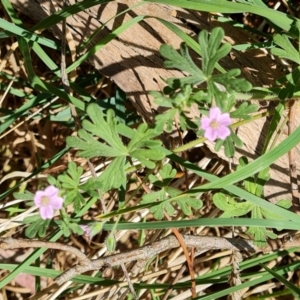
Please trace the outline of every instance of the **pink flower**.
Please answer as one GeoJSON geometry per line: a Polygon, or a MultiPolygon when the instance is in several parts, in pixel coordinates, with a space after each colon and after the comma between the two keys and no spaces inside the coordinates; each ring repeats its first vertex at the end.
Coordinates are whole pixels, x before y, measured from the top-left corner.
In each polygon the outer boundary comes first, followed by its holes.
{"type": "Polygon", "coordinates": [[[231,119],[229,115],[229,113],[222,113],[219,107],[213,107],[215,108],[210,108],[209,115],[208,117],[204,116],[201,121],[201,127],[205,132],[204,136],[210,141],[212,142],[219,138],[223,140],[225,140],[230,134],[230,130],[228,127],[231,123],[231,119]]]}
{"type": "Polygon", "coordinates": [[[84,230],[84,234],[89,237],[91,232],[91,230],[89,226],[87,225],[80,225],[80,227],[84,230]]]}
{"type": "Polygon", "coordinates": [[[84,234],[86,235],[89,240],[91,240],[92,237],[97,234],[101,231],[102,231],[103,227],[103,226],[105,222],[104,221],[102,222],[90,222],[89,224],[85,225],[80,225],[80,227],[84,230],[84,234]]]}
{"type": "Polygon", "coordinates": [[[35,193],[34,200],[35,205],[40,208],[40,214],[42,219],[49,219],[53,218],[55,209],[61,209],[64,199],[58,196],[59,190],[55,187],[51,185],[50,185],[43,191],[38,191],[35,193]]]}

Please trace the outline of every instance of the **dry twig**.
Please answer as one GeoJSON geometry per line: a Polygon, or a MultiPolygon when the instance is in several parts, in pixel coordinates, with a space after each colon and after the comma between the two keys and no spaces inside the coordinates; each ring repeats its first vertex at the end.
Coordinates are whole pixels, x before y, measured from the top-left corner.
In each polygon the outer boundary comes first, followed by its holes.
{"type": "MultiPolygon", "coordinates": [[[[30,247],[36,248],[45,247],[51,249],[58,249],[68,251],[72,253],[78,257],[79,263],[62,274],[55,279],[55,283],[60,285],[74,277],[85,272],[93,270],[98,270],[109,265],[111,267],[139,260],[146,260],[169,249],[180,247],[178,239],[172,235],[158,241],[140,248],[123,253],[116,254],[98,259],[90,260],[80,251],[76,248],[62,244],[50,242],[44,242],[32,240],[21,240],[10,238],[0,238],[0,248],[5,249],[27,248],[30,247]]],[[[270,241],[268,245],[263,248],[259,248],[253,244],[253,240],[247,240],[236,238],[228,238],[200,236],[181,235],[186,246],[204,250],[215,249],[225,249],[235,251],[240,251],[248,253],[269,252],[276,250],[300,246],[300,233],[290,238],[284,237],[280,239],[270,241]]]]}

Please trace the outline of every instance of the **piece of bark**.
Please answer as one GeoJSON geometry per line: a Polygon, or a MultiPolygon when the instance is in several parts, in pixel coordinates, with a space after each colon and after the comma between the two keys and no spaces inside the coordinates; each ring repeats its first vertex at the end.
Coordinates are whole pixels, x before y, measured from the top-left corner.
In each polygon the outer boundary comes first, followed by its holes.
{"type": "MultiPolygon", "coordinates": [[[[159,53],[159,46],[164,43],[172,45],[178,49],[181,42],[180,38],[155,19],[149,18],[131,27],[109,43],[92,57],[89,61],[99,72],[108,77],[126,92],[138,112],[147,122],[151,123],[154,117],[153,110],[157,108],[148,92],[152,90],[161,90],[166,85],[162,79],[178,76],[184,76],[181,72],[174,70],[167,70],[163,68],[163,60],[159,53]]],[[[196,38],[197,34],[193,31],[207,29],[208,31],[217,26],[222,26],[226,34],[225,40],[233,44],[251,43],[255,38],[246,32],[227,24],[216,22],[206,13],[185,10],[158,4],[147,3],[128,12],[110,21],[109,20],[124,9],[139,2],[135,0],[115,1],[106,4],[95,6],[83,12],[67,18],[67,24],[77,46],[99,28],[104,25],[93,42],[94,44],[125,22],[138,15],[149,15],[163,19],[175,24],[188,34],[196,38]]],[[[244,53],[232,50],[231,55],[221,60],[221,64],[224,69],[240,68],[243,76],[255,86],[273,86],[276,79],[283,75],[276,61],[259,49],[245,51],[244,53]]],[[[246,155],[249,159],[259,157],[270,121],[263,118],[238,128],[238,134],[246,146],[237,151],[236,162],[240,155],[246,155]]],[[[272,167],[270,180],[265,190],[265,194],[270,200],[275,202],[283,197],[291,199],[288,156],[278,160],[272,167]]],[[[40,21],[55,11],[53,2],[48,0],[12,0],[13,5],[36,21],[40,21]]],[[[60,25],[52,27],[53,34],[60,40],[61,34],[60,25]]],[[[191,115],[198,115],[197,109],[191,108],[191,115]]],[[[55,3],[62,8],[62,1],[60,0],[55,3]]],[[[209,148],[213,151],[213,146],[208,143],[209,148]]],[[[75,3],[75,0],[70,0],[70,4],[75,3]]],[[[286,137],[286,132],[282,138],[286,137]]]]}

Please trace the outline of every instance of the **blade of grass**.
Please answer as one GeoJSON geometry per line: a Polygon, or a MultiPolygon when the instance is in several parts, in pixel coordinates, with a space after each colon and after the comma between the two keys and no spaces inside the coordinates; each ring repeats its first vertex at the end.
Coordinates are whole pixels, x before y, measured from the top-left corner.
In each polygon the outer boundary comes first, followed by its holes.
{"type": "Polygon", "coordinates": [[[267,271],[279,281],[283,284],[288,288],[291,290],[295,297],[295,299],[299,299],[300,291],[300,289],[287,280],[281,275],[273,270],[269,269],[269,268],[262,264],[259,264],[267,271]]]}
{"type": "Polygon", "coordinates": [[[188,1],[184,0],[144,0],[147,2],[158,3],[173,6],[194,10],[210,12],[227,13],[252,13],[264,17],[272,22],[282,29],[293,34],[297,37],[298,35],[295,26],[297,19],[291,16],[284,13],[267,7],[263,7],[254,3],[249,2],[247,4],[228,1],[218,1],[196,0],[192,0],[188,1]]]}
{"type": "MultiPolygon", "coordinates": [[[[262,275],[264,274],[256,274],[261,277],[251,280],[230,288],[224,289],[220,291],[215,293],[211,293],[204,296],[201,296],[194,299],[210,300],[213,299],[218,299],[224,296],[226,296],[235,292],[242,289],[254,286],[258,286],[262,283],[273,278],[273,275],[266,273],[268,274],[262,275]]],[[[284,266],[279,268],[278,267],[277,274],[282,275],[287,273],[288,272],[297,270],[300,266],[300,262],[293,262],[288,267],[284,266]]]]}
{"type": "MultiPolygon", "coordinates": [[[[99,277],[93,277],[85,275],[80,275],[71,279],[73,282],[82,284],[86,283],[88,284],[92,284],[111,285],[119,283],[119,281],[115,280],[103,279],[105,278],[99,277]]],[[[62,274],[62,273],[63,272],[52,269],[44,268],[40,268],[32,266],[30,266],[23,270],[24,273],[36,276],[39,276],[53,279],[62,274]]],[[[0,269],[3,270],[13,271],[18,265],[16,264],[0,264],[0,269]]]]}
{"type": "Polygon", "coordinates": [[[24,60],[24,64],[28,73],[29,80],[32,86],[33,87],[39,91],[44,92],[48,92],[49,94],[53,94],[72,104],[79,109],[85,111],[85,103],[77,98],[74,97],[55,87],[48,83],[41,80],[35,73],[33,69],[31,59],[29,46],[27,41],[23,38],[18,38],[19,46],[20,50],[22,53],[24,60]]]}
{"type": "Polygon", "coordinates": [[[18,26],[7,21],[1,18],[0,19],[0,28],[17,36],[22,37],[26,37],[29,41],[34,41],[40,44],[48,47],[52,49],[59,50],[60,47],[52,40],[51,40],[47,38],[41,37],[18,26]]]}
{"type": "Polygon", "coordinates": [[[299,223],[288,221],[283,221],[264,219],[260,219],[240,218],[236,219],[224,218],[200,218],[198,219],[187,220],[173,221],[166,221],[142,222],[133,223],[129,222],[120,222],[116,224],[112,222],[108,222],[103,225],[103,229],[108,231],[113,229],[122,230],[129,230],[133,229],[138,230],[163,229],[176,228],[197,227],[204,226],[208,227],[237,226],[265,227],[272,228],[281,228],[293,230],[299,230],[300,226],[299,223]]]}
{"type": "Polygon", "coordinates": [[[113,1],[111,0],[86,0],[71,5],[65,8],[60,10],[53,13],[48,17],[44,19],[40,22],[32,27],[29,31],[43,30],[55,25],[68,17],[92,7],[98,5],[104,4],[113,1]]]}

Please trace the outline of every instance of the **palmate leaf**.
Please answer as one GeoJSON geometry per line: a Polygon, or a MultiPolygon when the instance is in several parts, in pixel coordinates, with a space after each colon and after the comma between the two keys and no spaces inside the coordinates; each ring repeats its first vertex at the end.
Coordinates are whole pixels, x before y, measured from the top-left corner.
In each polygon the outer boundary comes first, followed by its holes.
{"type": "Polygon", "coordinates": [[[248,115],[257,111],[259,107],[255,104],[250,104],[246,102],[243,102],[236,110],[230,113],[230,116],[233,118],[239,118],[243,119],[248,120],[252,119],[252,116],[248,115]]]}
{"type": "Polygon", "coordinates": [[[154,164],[153,160],[155,161],[163,159],[165,157],[165,153],[161,151],[159,150],[161,149],[142,149],[140,150],[136,150],[130,153],[130,155],[134,158],[138,159],[142,164],[143,165],[150,169],[153,169],[155,166],[155,162],[154,164]]]}
{"type": "Polygon", "coordinates": [[[105,122],[104,116],[102,111],[97,104],[90,104],[87,109],[87,112],[93,123],[84,119],[83,124],[83,128],[86,130],[99,137],[112,147],[115,150],[120,152],[118,153],[125,155],[128,153],[126,148],[123,144],[118,134],[116,124],[116,119],[114,111],[110,109],[107,111],[106,120],[105,122]]]}
{"type": "Polygon", "coordinates": [[[70,147],[80,149],[79,154],[81,157],[86,158],[101,157],[99,156],[109,157],[124,156],[124,152],[109,146],[96,140],[86,131],[82,129],[81,128],[78,132],[78,137],[71,136],[66,138],[67,144],[70,147]]]}
{"type": "Polygon", "coordinates": [[[175,107],[174,109],[170,109],[163,113],[158,114],[155,118],[155,122],[157,127],[161,129],[161,131],[165,130],[166,132],[171,133],[173,129],[173,125],[175,116],[177,114],[177,110],[175,107]]]}
{"type": "Polygon", "coordinates": [[[278,57],[294,61],[295,63],[300,64],[300,56],[299,51],[297,51],[291,42],[286,34],[275,34],[273,38],[275,44],[282,48],[272,48],[271,51],[272,54],[278,56],[278,57]]]}
{"type": "Polygon", "coordinates": [[[244,215],[250,212],[254,205],[251,203],[246,201],[242,202],[236,202],[233,197],[226,195],[222,193],[215,193],[213,197],[213,201],[216,206],[221,210],[225,212],[220,216],[223,218],[228,218],[240,216],[244,215]]]}
{"type": "Polygon", "coordinates": [[[154,96],[154,102],[158,105],[164,107],[171,108],[164,113],[158,114],[155,118],[155,123],[157,128],[161,131],[171,132],[173,129],[174,118],[179,115],[180,122],[180,126],[182,130],[186,130],[186,128],[195,129],[199,126],[195,122],[190,119],[189,115],[190,111],[189,107],[194,103],[201,100],[202,92],[193,93],[191,85],[184,85],[180,91],[171,91],[167,98],[164,94],[158,92],[154,92],[150,93],[154,96]]]}
{"type": "Polygon", "coordinates": [[[202,30],[199,35],[198,40],[201,48],[202,64],[202,69],[204,73],[207,77],[211,75],[214,69],[217,62],[228,54],[231,50],[231,46],[228,42],[222,45],[222,40],[224,36],[224,30],[219,27],[215,27],[211,32],[210,38],[207,30],[202,30]]]}
{"type": "Polygon", "coordinates": [[[237,92],[247,92],[251,90],[252,86],[250,82],[243,78],[235,78],[241,74],[241,70],[239,69],[232,69],[223,74],[217,75],[213,75],[211,80],[220,84],[224,86],[228,92],[233,90],[237,92]]]}
{"type": "Polygon", "coordinates": [[[165,212],[170,216],[174,215],[175,210],[171,203],[168,201],[164,201],[165,197],[166,199],[166,194],[164,189],[162,189],[162,190],[154,192],[152,192],[149,194],[144,195],[142,199],[141,204],[151,203],[155,203],[157,200],[160,201],[160,204],[154,206],[149,209],[150,212],[153,213],[155,219],[160,220],[164,217],[164,212],[165,212]]]}
{"type": "MultiPolygon", "coordinates": [[[[97,180],[93,183],[95,187],[100,189],[105,192],[113,188],[126,187],[126,181],[125,164],[128,156],[135,159],[139,160],[142,165],[148,168],[154,168],[157,161],[162,159],[169,153],[161,145],[161,141],[154,139],[162,132],[157,128],[148,128],[147,124],[141,124],[135,131],[124,124],[117,124],[117,120],[113,111],[108,109],[106,117],[98,105],[92,104],[87,107],[88,114],[92,122],[85,120],[83,123],[83,129],[78,131],[78,137],[67,137],[67,145],[79,149],[79,154],[85,158],[100,157],[110,157],[114,158],[97,180]],[[127,146],[124,145],[119,135],[122,135],[131,140],[127,146]],[[95,140],[98,136],[102,141],[95,140]]],[[[72,198],[76,197],[73,191],[72,198]]]]}
{"type": "Polygon", "coordinates": [[[65,196],[65,200],[64,204],[66,205],[73,204],[74,210],[75,212],[79,212],[82,206],[85,202],[85,201],[79,189],[80,182],[80,178],[83,172],[83,171],[82,167],[77,167],[75,163],[73,162],[69,162],[67,171],[65,174],[59,175],[57,179],[59,184],[64,192],[65,196]]]}
{"type": "Polygon", "coordinates": [[[159,172],[159,174],[155,175],[150,174],[149,177],[150,182],[154,184],[155,186],[162,187],[162,188],[165,187],[173,180],[177,173],[176,169],[173,169],[171,165],[169,164],[165,164],[161,169],[159,172]]]}
{"type": "Polygon", "coordinates": [[[124,156],[122,157],[118,157],[113,160],[108,166],[102,174],[97,178],[96,183],[97,187],[100,188],[103,193],[107,192],[108,191],[113,188],[118,188],[121,186],[126,186],[126,178],[125,167],[126,157],[124,156]]]}
{"type": "Polygon", "coordinates": [[[150,181],[156,186],[161,187],[161,190],[144,195],[142,199],[141,204],[151,203],[160,202],[148,210],[153,214],[155,219],[159,220],[163,218],[165,212],[171,217],[175,211],[174,207],[179,206],[179,207],[185,215],[190,215],[192,212],[191,207],[195,209],[200,209],[202,206],[202,201],[193,197],[190,197],[186,195],[179,195],[182,193],[181,191],[167,186],[171,180],[176,176],[176,170],[172,168],[170,164],[166,164],[158,173],[157,175],[150,175],[149,177],[150,181]]]}
{"type": "Polygon", "coordinates": [[[175,82],[180,82],[180,86],[189,85],[199,84],[205,81],[206,77],[204,74],[197,66],[190,57],[187,46],[184,42],[180,46],[180,54],[171,46],[163,44],[160,48],[160,52],[163,57],[166,58],[164,65],[167,69],[168,68],[178,69],[187,73],[191,75],[183,78],[169,78],[167,81],[168,85],[174,87],[176,86],[175,82]]]}
{"type": "MultiPolygon", "coordinates": [[[[251,218],[258,219],[285,220],[282,216],[274,213],[270,210],[264,209],[248,201],[239,202],[234,198],[229,195],[226,195],[222,193],[216,193],[213,197],[213,202],[218,208],[224,212],[221,216],[221,218],[226,218],[237,217],[242,216],[246,214],[251,213],[251,218]]],[[[271,230],[261,227],[249,227],[247,231],[248,234],[254,236],[254,244],[260,247],[264,247],[268,238],[274,239],[278,236],[271,230]]],[[[248,182],[245,186],[249,192],[257,193],[257,185],[254,181],[248,180],[248,182]]],[[[291,200],[279,200],[276,205],[288,209],[291,205],[291,200]]],[[[281,230],[281,228],[277,228],[277,230],[281,230]]]]}
{"type": "Polygon", "coordinates": [[[146,146],[150,148],[155,148],[160,146],[161,145],[161,141],[157,140],[153,141],[152,139],[158,136],[161,132],[156,128],[148,128],[147,124],[143,123],[136,129],[138,130],[133,130],[133,134],[129,143],[127,147],[129,152],[131,152],[142,148],[146,146]]]}
{"type": "Polygon", "coordinates": [[[226,156],[226,157],[231,158],[234,156],[235,150],[235,145],[238,147],[242,147],[243,145],[243,143],[236,134],[232,131],[231,130],[231,135],[224,140],[218,139],[215,144],[215,151],[219,151],[223,145],[225,147],[224,152],[226,156]]]}

